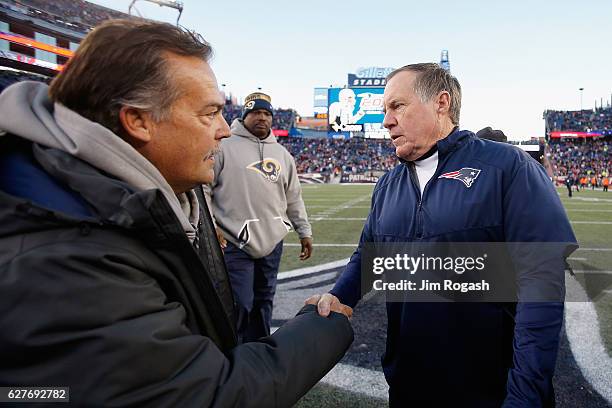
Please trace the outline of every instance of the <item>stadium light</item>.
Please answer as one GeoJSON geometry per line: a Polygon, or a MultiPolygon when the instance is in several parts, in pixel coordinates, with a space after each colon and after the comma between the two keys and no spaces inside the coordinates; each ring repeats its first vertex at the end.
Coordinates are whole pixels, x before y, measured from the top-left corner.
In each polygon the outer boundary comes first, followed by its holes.
{"type": "Polygon", "coordinates": [[[582,86],[580,89],[579,87],[580,95],[580,109],[582,112],[583,108],[583,92],[584,88],[582,86]]]}
{"type": "Polygon", "coordinates": [[[450,63],[449,59],[448,50],[442,50],[441,53],[440,64],[439,62],[440,67],[449,72],[450,72],[450,63]]]}
{"type": "MultiPolygon", "coordinates": [[[[183,3],[179,1],[171,0],[141,0],[159,5],[161,7],[167,7],[172,8],[177,10],[179,14],[176,21],[176,24],[178,27],[180,18],[182,14],[183,8],[183,3]]],[[[138,0],[132,0],[128,9],[128,14],[132,15],[132,7],[137,12],[140,17],[142,17],[139,12],[137,8],[133,7],[138,0]]]]}

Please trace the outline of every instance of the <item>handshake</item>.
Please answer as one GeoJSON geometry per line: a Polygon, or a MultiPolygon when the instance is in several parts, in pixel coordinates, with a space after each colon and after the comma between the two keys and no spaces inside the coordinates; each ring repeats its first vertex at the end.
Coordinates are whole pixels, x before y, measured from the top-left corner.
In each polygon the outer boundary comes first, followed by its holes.
{"type": "Polygon", "coordinates": [[[317,307],[318,314],[326,318],[332,311],[343,314],[349,319],[352,317],[353,309],[350,307],[341,303],[337,297],[329,293],[321,295],[314,295],[309,298],[305,301],[305,304],[316,305],[317,307]]]}

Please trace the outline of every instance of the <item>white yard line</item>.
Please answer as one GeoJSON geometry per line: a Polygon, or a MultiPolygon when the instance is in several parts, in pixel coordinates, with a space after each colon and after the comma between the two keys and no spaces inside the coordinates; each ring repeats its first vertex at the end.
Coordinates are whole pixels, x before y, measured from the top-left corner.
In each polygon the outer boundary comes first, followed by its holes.
{"type": "Polygon", "coordinates": [[[308,202],[337,202],[347,200],[343,198],[318,198],[316,199],[303,199],[303,201],[308,202]]]}
{"type": "Polygon", "coordinates": [[[600,225],[612,225],[612,221],[608,222],[609,221],[569,221],[573,224],[581,224],[600,225]]]}
{"type": "MultiPolygon", "coordinates": [[[[316,205],[306,205],[307,209],[314,208],[329,208],[329,206],[327,205],[320,205],[314,204],[316,205]]],[[[352,206],[351,209],[370,209],[370,206],[352,206]]]]}
{"type": "MultiPolygon", "coordinates": [[[[307,195],[303,194],[303,199],[308,200],[309,198],[316,199],[320,198],[322,196],[328,196],[331,194],[327,193],[319,192],[315,194],[312,194],[312,198],[307,195]]],[[[333,194],[334,199],[335,198],[342,199],[351,199],[355,197],[355,195],[349,195],[333,194]]],[[[370,193],[366,194],[371,197],[370,193]]]]}
{"type": "Polygon", "coordinates": [[[388,388],[383,372],[368,369],[345,364],[339,363],[320,381],[322,382],[352,392],[357,392],[378,399],[388,400],[388,388]]]}
{"type": "Polygon", "coordinates": [[[336,206],[331,207],[326,210],[319,213],[313,215],[309,220],[311,223],[316,222],[328,218],[341,211],[347,209],[351,208],[355,205],[362,202],[370,199],[370,195],[364,195],[345,202],[336,206]]]}
{"type": "Polygon", "coordinates": [[[593,209],[571,209],[566,207],[566,211],[569,212],[603,212],[607,213],[608,212],[612,212],[612,210],[606,210],[608,209],[603,210],[593,209]]]}
{"type": "Polygon", "coordinates": [[[566,198],[561,201],[566,202],[570,202],[578,200],[578,201],[591,202],[597,202],[612,203],[612,199],[597,198],[591,197],[573,197],[571,198],[566,198]]]}
{"type": "Polygon", "coordinates": [[[284,279],[289,278],[306,275],[326,270],[345,266],[349,262],[350,258],[346,258],[340,260],[314,266],[301,268],[296,269],[285,272],[280,272],[278,275],[278,279],[284,279]]]}
{"type": "MultiPolygon", "coordinates": [[[[565,302],[565,327],[571,350],[576,362],[585,378],[600,395],[610,403],[612,403],[612,383],[609,378],[612,371],[612,358],[608,355],[601,339],[597,314],[593,302],[565,302]]],[[[569,277],[566,281],[566,287],[568,294],[577,294],[582,298],[587,298],[584,290],[575,278],[569,277]]]]}
{"type": "Polygon", "coordinates": [[[331,217],[322,217],[318,216],[316,221],[365,221],[367,217],[337,217],[339,218],[331,217]]]}
{"type": "Polygon", "coordinates": [[[612,270],[573,270],[574,273],[591,274],[607,274],[612,275],[612,270]]]}

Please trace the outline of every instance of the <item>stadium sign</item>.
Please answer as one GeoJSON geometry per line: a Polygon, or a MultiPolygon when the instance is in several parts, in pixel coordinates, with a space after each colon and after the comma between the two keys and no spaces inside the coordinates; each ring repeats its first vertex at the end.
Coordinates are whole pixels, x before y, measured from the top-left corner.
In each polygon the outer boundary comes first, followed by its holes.
{"type": "Polygon", "coordinates": [[[314,102],[313,100],[314,116],[319,118],[319,115],[325,114],[325,118],[327,118],[328,98],[328,88],[317,87],[319,88],[314,88],[314,102]]]}
{"type": "Polygon", "coordinates": [[[602,135],[601,133],[597,133],[575,132],[551,132],[550,135],[551,138],[580,138],[597,137],[601,137],[602,135]]]}
{"type": "Polygon", "coordinates": [[[394,70],[394,68],[388,67],[369,67],[365,68],[359,68],[356,73],[348,73],[348,87],[384,87],[386,83],[385,77],[394,70]]]}
{"type": "Polygon", "coordinates": [[[383,96],[384,88],[329,88],[328,93],[328,137],[354,137],[377,138],[389,138],[389,134],[387,130],[383,128],[382,123],[384,118],[383,107],[383,96]]]}
{"type": "Polygon", "coordinates": [[[285,129],[272,129],[274,136],[281,137],[285,137],[289,136],[289,131],[285,129]]]}
{"type": "Polygon", "coordinates": [[[0,51],[0,58],[4,58],[15,61],[37,66],[54,70],[58,71],[62,70],[63,66],[58,64],[52,63],[21,54],[16,53],[11,51],[0,51]]]}
{"type": "Polygon", "coordinates": [[[341,178],[341,183],[377,183],[379,179],[379,176],[360,174],[343,174],[341,178]]]}

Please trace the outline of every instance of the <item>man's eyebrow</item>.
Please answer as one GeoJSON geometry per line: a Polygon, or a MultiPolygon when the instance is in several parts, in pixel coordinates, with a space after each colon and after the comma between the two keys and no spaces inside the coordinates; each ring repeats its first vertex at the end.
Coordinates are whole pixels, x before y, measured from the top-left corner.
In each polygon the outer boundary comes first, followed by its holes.
{"type": "Polygon", "coordinates": [[[205,110],[209,108],[215,108],[221,110],[223,109],[224,105],[224,103],[216,102],[211,102],[207,104],[203,106],[202,106],[201,110],[205,110]]]}
{"type": "Polygon", "coordinates": [[[397,98],[393,98],[395,99],[392,99],[387,103],[386,104],[383,99],[383,103],[383,112],[386,113],[387,107],[387,106],[391,106],[392,107],[399,102],[397,98]]]}

